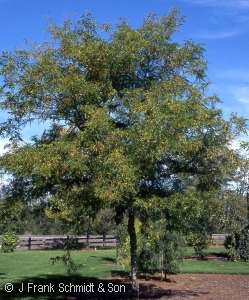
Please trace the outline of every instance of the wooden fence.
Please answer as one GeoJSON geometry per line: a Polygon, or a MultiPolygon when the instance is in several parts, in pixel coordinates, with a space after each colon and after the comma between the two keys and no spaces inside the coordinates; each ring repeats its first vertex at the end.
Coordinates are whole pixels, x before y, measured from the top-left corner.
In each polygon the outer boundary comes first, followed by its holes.
{"type": "MultiPolygon", "coordinates": [[[[22,250],[43,249],[63,249],[67,242],[70,242],[71,237],[67,236],[19,236],[19,244],[16,248],[22,250]]],[[[89,244],[90,248],[107,247],[116,247],[116,237],[108,235],[89,236],[89,244]]],[[[87,248],[87,236],[79,236],[75,238],[77,248],[82,249],[87,248]]]]}
{"type": "Polygon", "coordinates": [[[229,236],[229,234],[212,234],[212,238],[215,242],[216,244],[220,244],[224,243],[224,240],[225,242],[227,236],[229,236]]]}
{"type": "MultiPolygon", "coordinates": [[[[69,236],[19,236],[19,244],[16,248],[22,250],[43,249],[63,249],[66,244],[70,238],[69,236]]],[[[91,235],[89,238],[89,244],[90,248],[109,247],[116,247],[116,236],[110,235],[91,235]]],[[[83,236],[76,237],[76,243],[78,248],[81,249],[87,248],[87,235],[83,236]]],[[[230,234],[213,234],[212,237],[216,244],[222,244],[225,240],[225,238],[230,234]]]]}

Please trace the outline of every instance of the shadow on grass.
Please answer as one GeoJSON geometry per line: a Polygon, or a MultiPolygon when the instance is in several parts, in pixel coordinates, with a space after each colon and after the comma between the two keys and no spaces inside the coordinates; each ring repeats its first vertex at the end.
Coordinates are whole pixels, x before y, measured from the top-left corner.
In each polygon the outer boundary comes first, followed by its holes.
{"type": "MultiPolygon", "coordinates": [[[[96,249],[99,250],[112,250],[117,248],[114,246],[97,246],[96,249]]],[[[92,249],[96,247],[94,247],[90,249],[94,250],[92,249]]]]}
{"type": "Polygon", "coordinates": [[[208,255],[212,255],[218,257],[223,257],[227,258],[228,257],[226,252],[216,253],[218,252],[209,252],[208,255]]]}
{"type": "Polygon", "coordinates": [[[140,276],[139,274],[139,279],[143,279],[149,281],[147,280],[151,281],[151,280],[164,282],[171,283],[176,283],[176,281],[166,277],[166,278],[156,275],[145,274],[141,274],[140,276]]]}
{"type": "Polygon", "coordinates": [[[101,257],[101,260],[111,263],[116,264],[116,259],[108,257],[101,257]]]}
{"type": "Polygon", "coordinates": [[[125,278],[129,277],[129,272],[120,270],[111,270],[111,276],[114,277],[120,277],[125,278]]]}
{"type": "MultiPolygon", "coordinates": [[[[50,275],[34,277],[24,277],[19,281],[13,282],[13,292],[5,292],[4,287],[0,291],[0,299],[13,300],[23,299],[52,300],[91,300],[108,299],[112,300],[124,299],[128,300],[132,299],[131,294],[131,285],[130,278],[126,272],[118,273],[126,276],[122,278],[108,278],[100,279],[93,277],[85,277],[77,275],[65,276],[60,276],[50,275]]],[[[205,293],[199,293],[189,290],[177,290],[172,287],[165,289],[157,286],[155,280],[140,280],[140,299],[159,299],[162,297],[172,298],[177,296],[180,297],[201,297],[201,294],[207,294],[205,293]]]]}

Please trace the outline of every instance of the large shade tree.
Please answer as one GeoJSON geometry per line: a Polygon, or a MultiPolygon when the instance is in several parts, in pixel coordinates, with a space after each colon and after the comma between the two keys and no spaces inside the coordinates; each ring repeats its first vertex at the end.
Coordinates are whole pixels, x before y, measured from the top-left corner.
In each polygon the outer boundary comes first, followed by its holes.
{"type": "Polygon", "coordinates": [[[200,191],[219,188],[229,176],[227,166],[236,156],[228,147],[238,129],[242,127],[244,121],[235,117],[229,121],[225,121],[220,110],[216,109],[215,104],[219,99],[215,96],[206,96],[205,92],[209,84],[206,74],[207,63],[203,59],[203,46],[192,41],[174,42],[170,40],[183,21],[174,8],[167,16],[158,17],[150,13],[139,28],[133,29],[123,18],[114,28],[109,24],[98,24],[90,14],[81,17],[78,22],[66,21],[60,26],[50,23],[48,30],[52,37],[41,45],[31,44],[26,50],[18,48],[10,52],[4,52],[0,58],[1,90],[1,109],[9,114],[8,120],[0,125],[1,135],[10,139],[8,152],[1,157],[1,167],[4,173],[12,174],[17,182],[23,183],[20,193],[14,199],[19,202],[30,197],[43,197],[49,201],[51,210],[64,214],[66,218],[80,219],[83,215],[92,216],[102,207],[111,207],[115,209],[117,222],[125,213],[128,218],[128,230],[130,238],[132,286],[134,298],[139,298],[136,246],[135,217],[146,220],[152,214],[164,214],[170,225],[183,222],[189,215],[198,214],[201,208],[200,191]],[[22,142],[22,128],[37,121],[49,123],[50,127],[39,136],[33,136],[29,142],[22,142]]]}

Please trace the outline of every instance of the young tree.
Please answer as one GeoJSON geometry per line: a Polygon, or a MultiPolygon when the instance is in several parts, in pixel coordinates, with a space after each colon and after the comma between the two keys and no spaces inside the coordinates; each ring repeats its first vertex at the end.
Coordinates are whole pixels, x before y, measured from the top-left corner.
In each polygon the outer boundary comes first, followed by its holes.
{"type": "Polygon", "coordinates": [[[8,120],[0,125],[1,135],[10,139],[9,152],[1,157],[1,167],[3,171],[29,182],[29,188],[36,197],[46,197],[51,204],[51,208],[81,218],[81,211],[88,215],[94,215],[101,207],[111,207],[115,209],[117,221],[122,219],[124,212],[128,217],[128,230],[130,238],[132,287],[134,299],[138,298],[139,292],[136,247],[135,217],[148,219],[151,213],[164,213],[170,225],[174,223],[180,225],[184,216],[198,214],[201,205],[200,196],[201,190],[220,186],[226,173],[226,166],[236,155],[227,147],[233,138],[233,129],[243,128],[243,120],[234,117],[232,121],[225,121],[222,117],[222,112],[214,107],[219,100],[216,96],[210,97],[203,94],[209,83],[206,77],[206,63],[203,59],[203,47],[191,41],[179,43],[170,41],[172,36],[178,29],[184,18],[178,18],[178,9],[174,9],[166,16],[158,18],[150,13],[138,29],[134,29],[122,18],[114,29],[108,24],[98,25],[91,15],[82,16],[75,25],[68,19],[60,27],[51,22],[48,31],[51,35],[51,41],[39,45],[33,44],[29,50],[16,49],[12,52],[4,52],[0,58],[2,82],[1,91],[1,108],[10,114],[8,120]],[[34,136],[29,143],[23,144],[21,137],[21,128],[34,121],[45,122],[49,121],[51,125],[40,137],[34,136]],[[105,30],[109,38],[102,38],[100,30],[105,30]]]}

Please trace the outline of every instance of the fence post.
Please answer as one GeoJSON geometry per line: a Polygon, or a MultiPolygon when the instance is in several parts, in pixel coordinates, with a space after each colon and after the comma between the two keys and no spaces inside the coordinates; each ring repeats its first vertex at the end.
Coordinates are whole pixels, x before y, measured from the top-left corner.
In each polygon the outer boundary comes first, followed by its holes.
{"type": "Polygon", "coordinates": [[[28,250],[32,249],[31,248],[31,237],[29,237],[28,242],[28,250]]]}
{"type": "Polygon", "coordinates": [[[89,231],[87,231],[86,242],[86,249],[89,250],[90,250],[90,236],[89,231]]]}
{"type": "Polygon", "coordinates": [[[107,246],[106,245],[106,236],[107,235],[103,234],[103,247],[107,246]]]}
{"type": "Polygon", "coordinates": [[[85,249],[90,250],[90,223],[88,220],[87,225],[86,236],[87,242],[86,240],[87,246],[87,248],[85,249]]]}
{"type": "Polygon", "coordinates": [[[116,242],[116,260],[118,258],[119,252],[120,240],[119,235],[117,235],[115,236],[116,242]]]}

